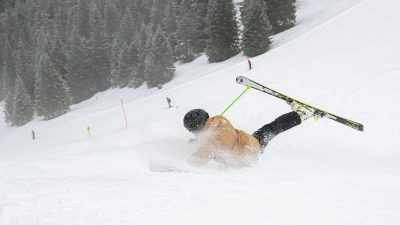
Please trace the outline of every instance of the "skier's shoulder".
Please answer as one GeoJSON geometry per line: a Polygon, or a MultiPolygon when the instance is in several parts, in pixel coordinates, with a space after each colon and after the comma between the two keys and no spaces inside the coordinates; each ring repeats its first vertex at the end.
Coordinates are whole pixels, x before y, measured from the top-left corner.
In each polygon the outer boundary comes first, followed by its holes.
{"type": "Polygon", "coordinates": [[[221,126],[222,125],[228,125],[232,126],[228,119],[223,116],[219,115],[216,115],[216,116],[209,118],[207,122],[208,123],[215,125],[221,126]]]}
{"type": "Polygon", "coordinates": [[[224,116],[218,115],[216,115],[210,118],[212,120],[227,120],[224,116]]]}

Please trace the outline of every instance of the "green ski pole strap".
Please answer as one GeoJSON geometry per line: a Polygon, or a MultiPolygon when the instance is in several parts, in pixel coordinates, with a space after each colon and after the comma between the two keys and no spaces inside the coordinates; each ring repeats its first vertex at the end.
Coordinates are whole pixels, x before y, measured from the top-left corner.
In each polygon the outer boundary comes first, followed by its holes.
{"type": "Polygon", "coordinates": [[[229,105],[221,114],[221,116],[236,102],[245,92],[251,88],[251,85],[247,85],[246,89],[229,105]]]}

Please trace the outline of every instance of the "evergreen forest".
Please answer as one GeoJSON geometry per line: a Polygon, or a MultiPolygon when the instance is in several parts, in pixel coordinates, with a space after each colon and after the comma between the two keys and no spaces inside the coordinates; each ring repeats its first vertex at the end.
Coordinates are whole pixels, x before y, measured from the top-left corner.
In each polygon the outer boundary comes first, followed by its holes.
{"type": "Polygon", "coordinates": [[[221,62],[241,52],[248,57],[254,57],[268,51],[272,42],[271,36],[294,26],[296,21],[295,0],[245,0],[237,5],[231,0],[0,0],[0,101],[4,102],[5,121],[12,126],[21,126],[32,120],[35,115],[40,116],[47,120],[60,116],[68,111],[71,104],[78,103],[91,97],[98,92],[104,91],[110,88],[136,88],[145,84],[149,88],[159,87],[173,79],[176,63],[188,63],[205,53],[210,63],[221,62]],[[236,12],[236,5],[240,7],[240,13],[236,12]]]}

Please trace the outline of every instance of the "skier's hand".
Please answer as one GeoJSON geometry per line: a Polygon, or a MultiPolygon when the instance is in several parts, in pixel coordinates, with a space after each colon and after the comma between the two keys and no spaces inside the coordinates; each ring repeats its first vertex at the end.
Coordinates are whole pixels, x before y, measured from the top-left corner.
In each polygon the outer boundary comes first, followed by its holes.
{"type": "Polygon", "coordinates": [[[192,139],[189,139],[188,143],[191,144],[196,143],[196,139],[194,138],[190,138],[192,139]]]}

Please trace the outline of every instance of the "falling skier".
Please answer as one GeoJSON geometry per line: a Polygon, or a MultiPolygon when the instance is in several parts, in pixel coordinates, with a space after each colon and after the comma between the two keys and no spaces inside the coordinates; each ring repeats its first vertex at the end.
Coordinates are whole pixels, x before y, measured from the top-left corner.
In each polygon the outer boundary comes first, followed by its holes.
{"type": "Polygon", "coordinates": [[[311,108],[306,108],[293,101],[290,105],[293,111],[279,117],[272,122],[263,126],[251,135],[248,134],[243,131],[235,129],[229,121],[224,117],[218,115],[210,118],[207,112],[201,109],[195,109],[188,112],[184,117],[184,127],[197,136],[195,139],[191,139],[190,142],[198,142],[200,146],[197,151],[188,159],[188,163],[194,166],[199,167],[204,165],[212,159],[228,167],[240,168],[244,167],[248,167],[256,163],[259,156],[271,140],[279,134],[300,124],[307,119],[314,116],[315,110],[311,108]]]}

